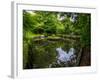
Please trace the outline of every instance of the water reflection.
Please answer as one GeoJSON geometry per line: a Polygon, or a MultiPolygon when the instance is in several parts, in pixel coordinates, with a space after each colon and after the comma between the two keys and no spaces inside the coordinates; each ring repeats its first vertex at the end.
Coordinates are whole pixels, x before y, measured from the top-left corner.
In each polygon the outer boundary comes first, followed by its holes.
{"type": "Polygon", "coordinates": [[[57,63],[59,64],[63,63],[66,64],[71,63],[75,63],[76,61],[75,49],[74,48],[70,48],[69,52],[67,54],[67,51],[65,51],[60,47],[61,48],[56,48],[57,54],[58,52],[57,59],[57,63]]]}
{"type": "Polygon", "coordinates": [[[76,40],[61,40],[63,39],[55,40],[42,39],[40,40],[36,40],[32,41],[32,42],[29,46],[28,51],[28,55],[27,62],[25,67],[26,69],[29,68],[27,69],[31,68],[29,69],[34,68],[52,68],[56,67],[54,68],[59,67],[68,67],[75,66],[76,61],[79,50],[78,48],[79,44],[78,43],[73,45],[72,42],[75,43],[76,43],[76,40]]]}

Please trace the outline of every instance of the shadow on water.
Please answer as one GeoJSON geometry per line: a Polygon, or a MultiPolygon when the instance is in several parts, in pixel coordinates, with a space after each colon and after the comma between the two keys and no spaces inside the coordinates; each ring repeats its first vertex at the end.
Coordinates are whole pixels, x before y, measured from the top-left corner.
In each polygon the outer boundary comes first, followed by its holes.
{"type": "Polygon", "coordinates": [[[66,54],[72,46],[75,50],[75,53],[76,57],[76,59],[80,48],[80,44],[79,41],[71,39],[67,40],[69,39],[59,39],[57,40],[53,39],[55,40],[51,39],[53,40],[49,39],[36,39],[32,40],[30,44],[27,46],[28,48],[27,50],[28,54],[25,59],[26,59],[26,62],[24,62],[24,69],[40,68],[44,68],[59,67],[71,67],[75,65],[69,62],[66,64],[62,62],[59,64],[58,64],[57,60],[58,52],[55,50],[60,47],[61,47],[63,51],[66,51],[66,54]]]}

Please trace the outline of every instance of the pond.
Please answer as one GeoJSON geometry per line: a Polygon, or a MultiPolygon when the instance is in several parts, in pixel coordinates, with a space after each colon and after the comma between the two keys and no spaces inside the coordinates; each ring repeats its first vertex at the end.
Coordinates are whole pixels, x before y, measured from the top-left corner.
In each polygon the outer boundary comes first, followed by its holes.
{"type": "Polygon", "coordinates": [[[77,57],[80,49],[80,44],[79,40],[75,39],[61,38],[55,38],[57,39],[53,38],[36,38],[32,39],[32,40],[28,47],[28,51],[27,62],[25,65],[25,69],[44,68],[49,68],[64,67],[71,67],[75,66],[77,57]]]}

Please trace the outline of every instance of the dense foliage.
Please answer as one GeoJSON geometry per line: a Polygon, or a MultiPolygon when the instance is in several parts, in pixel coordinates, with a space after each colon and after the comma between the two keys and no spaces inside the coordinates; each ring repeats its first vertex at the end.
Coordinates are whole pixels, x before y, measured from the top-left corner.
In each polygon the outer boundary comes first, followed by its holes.
{"type": "MultiPolygon", "coordinates": [[[[32,66],[38,67],[42,67],[46,66],[52,62],[56,60],[53,58],[57,55],[55,54],[51,54],[51,53],[55,53],[54,49],[56,49],[53,47],[58,47],[62,45],[67,46],[60,42],[58,43],[60,44],[56,43],[48,43],[51,42],[46,39],[38,41],[38,38],[44,37],[48,37],[49,40],[57,40],[63,37],[69,38],[72,37],[76,38],[77,41],[77,36],[79,36],[78,42],[80,42],[80,47],[82,46],[86,47],[90,47],[90,38],[91,34],[90,30],[91,26],[91,22],[90,21],[91,15],[87,13],[76,13],[58,12],[40,11],[30,11],[24,10],[23,13],[23,45],[23,53],[24,55],[23,60],[23,64],[24,68],[35,68],[32,66]],[[45,47],[40,45],[42,44],[43,45],[45,44],[46,45],[45,42],[50,46],[45,46],[45,47]],[[48,61],[46,64],[45,61],[48,61]],[[41,43],[45,43],[43,44],[41,43]],[[48,52],[45,52],[46,51],[48,52]],[[50,55],[49,53],[50,52],[50,55]],[[44,54],[45,53],[47,54],[44,54]],[[48,60],[49,59],[51,60],[48,60]],[[35,65],[36,64],[38,65],[35,65]]],[[[74,43],[70,43],[72,47],[73,44],[74,43]]]]}

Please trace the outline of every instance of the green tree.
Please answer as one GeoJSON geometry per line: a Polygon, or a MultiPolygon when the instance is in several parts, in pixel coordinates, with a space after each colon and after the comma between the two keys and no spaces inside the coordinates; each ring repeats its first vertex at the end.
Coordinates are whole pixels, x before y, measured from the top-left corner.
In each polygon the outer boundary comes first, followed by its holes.
{"type": "Polygon", "coordinates": [[[74,25],[76,33],[77,33],[82,37],[80,39],[83,46],[89,46],[90,44],[91,34],[91,30],[90,32],[91,28],[91,21],[90,23],[91,19],[90,20],[91,16],[92,15],[88,14],[82,13],[84,14],[78,14],[78,18],[75,24],[74,25]]]}

